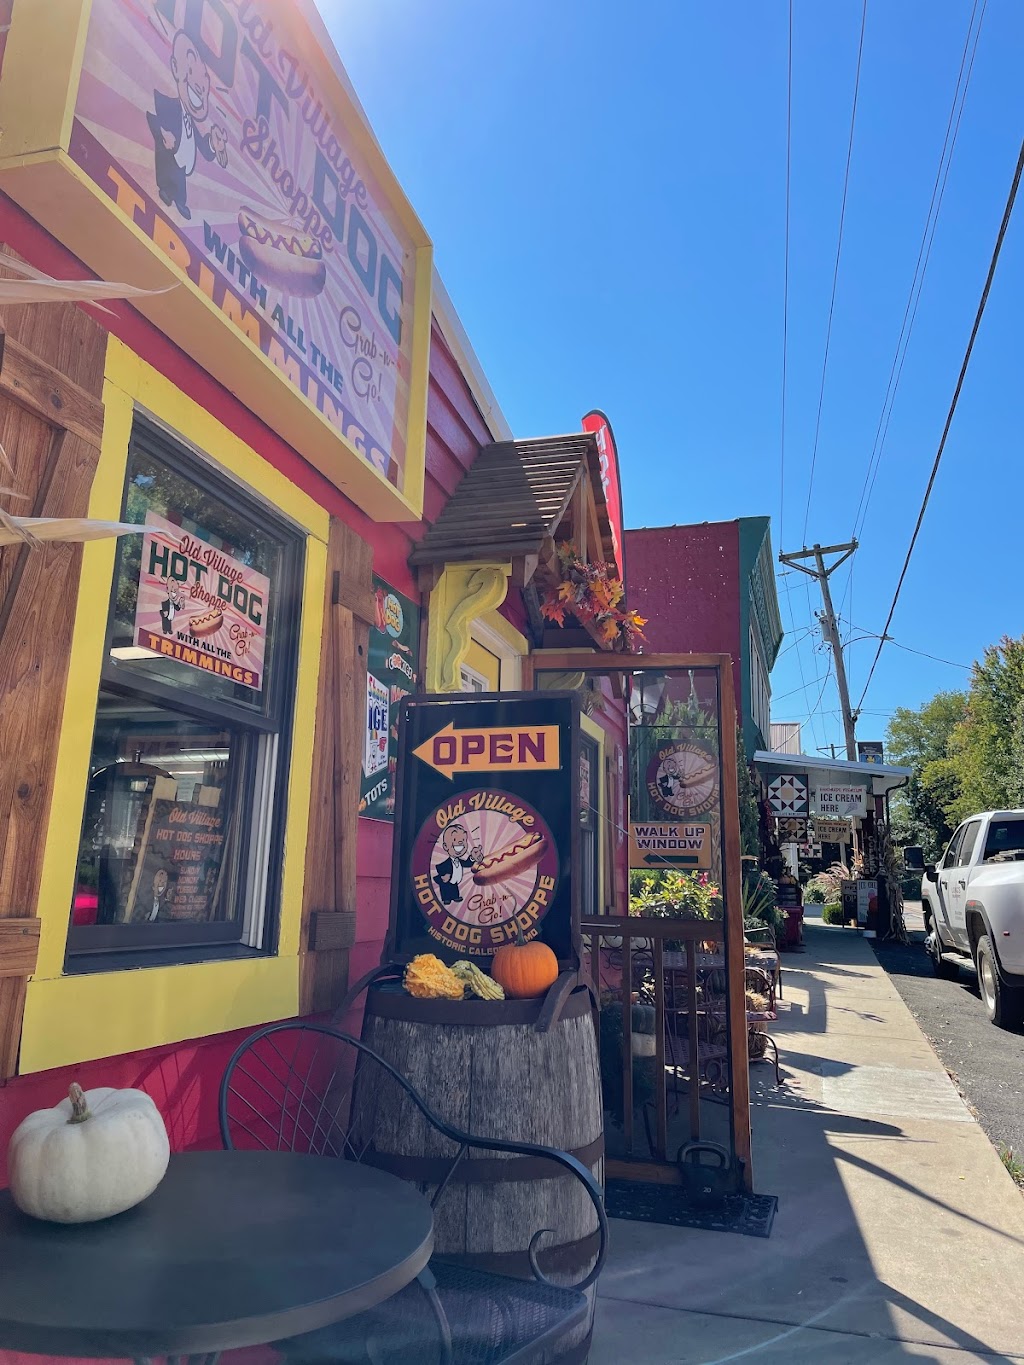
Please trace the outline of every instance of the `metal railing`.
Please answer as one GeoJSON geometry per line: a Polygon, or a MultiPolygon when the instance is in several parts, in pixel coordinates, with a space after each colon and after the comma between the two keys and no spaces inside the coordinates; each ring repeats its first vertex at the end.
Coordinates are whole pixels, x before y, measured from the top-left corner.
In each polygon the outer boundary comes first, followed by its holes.
{"type": "MultiPolygon", "coordinates": [[[[672,1146],[703,1139],[702,1099],[729,1103],[732,1093],[723,927],[722,922],[598,916],[582,919],[583,953],[582,974],[601,1010],[599,1028],[608,1028],[608,1012],[621,1009],[621,1114],[626,1160],[637,1160],[637,1109],[643,1121],[650,1161],[670,1161],[670,1119],[683,1115],[685,1098],[685,1128],[673,1134],[672,1146]],[[634,1003],[653,1007],[653,1097],[637,1096],[637,1058],[651,1055],[635,1045],[634,1003]]],[[[602,1044],[602,1066],[613,1064],[602,1044]]]]}

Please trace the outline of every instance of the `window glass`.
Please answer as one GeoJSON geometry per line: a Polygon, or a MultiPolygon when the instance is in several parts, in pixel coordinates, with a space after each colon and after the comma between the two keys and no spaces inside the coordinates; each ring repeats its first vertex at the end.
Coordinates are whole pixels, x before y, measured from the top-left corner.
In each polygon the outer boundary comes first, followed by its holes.
{"type": "Polygon", "coordinates": [[[957,853],[957,865],[965,865],[970,863],[981,827],[981,821],[973,821],[967,825],[961,845],[957,853]]]}
{"type": "MultiPolygon", "coordinates": [[[[67,951],[73,970],[106,969],[106,954],[183,948],[221,954],[233,947],[270,947],[280,868],[288,735],[300,611],[301,539],[250,498],[141,424],[133,435],[126,484],[125,517],[149,529],[121,541],[107,624],[109,647],[102,672],[67,951]],[[212,628],[203,630],[203,617],[213,614],[212,628]]],[[[139,965],[133,956],[109,965],[139,965]]]]}
{"type": "Polygon", "coordinates": [[[265,709],[274,651],[273,627],[283,548],[282,538],[255,521],[247,507],[211,493],[185,471],[168,465],[148,444],[136,439],[130,452],[124,516],[128,522],[152,525],[151,534],[121,539],[110,627],[110,657],[121,668],[181,689],[265,709]],[[174,656],[146,647],[158,639],[157,649],[175,648],[174,656]]]}
{"type": "Polygon", "coordinates": [[[1018,819],[994,820],[990,823],[985,847],[984,862],[1012,861],[1024,855],[1024,820],[1018,819]]]}
{"type": "Polygon", "coordinates": [[[489,690],[487,681],[480,673],[466,665],[462,665],[460,669],[460,688],[462,692],[476,692],[483,693],[489,690]]]}
{"type": "Polygon", "coordinates": [[[945,855],[941,864],[943,868],[947,868],[957,865],[957,860],[960,844],[962,840],[965,827],[960,827],[955,833],[948,847],[945,855]]]}
{"type": "Polygon", "coordinates": [[[237,878],[233,872],[232,846],[238,838],[237,810],[243,805],[250,747],[244,734],[133,699],[102,692],[94,738],[91,771],[76,891],[75,923],[110,925],[191,921],[206,924],[235,919],[238,913],[237,878]]]}

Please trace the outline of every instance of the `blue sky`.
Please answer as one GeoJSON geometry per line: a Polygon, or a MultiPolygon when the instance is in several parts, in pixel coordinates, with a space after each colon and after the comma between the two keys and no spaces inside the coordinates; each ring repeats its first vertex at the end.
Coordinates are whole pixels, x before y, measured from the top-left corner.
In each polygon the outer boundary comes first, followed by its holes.
{"type": "MultiPolygon", "coordinates": [[[[583,411],[599,405],[611,416],[620,449],[627,526],[772,515],[775,551],[801,545],[844,179],[862,0],[795,0],[788,385],[784,483],[780,477],[786,137],[787,4],[782,0],[655,0],[630,6],[608,0],[444,0],[318,0],[340,53],[396,172],[434,240],[437,264],[507,419],[518,436],[574,430],[583,411]]],[[[850,537],[910,291],[974,0],[869,0],[841,261],[807,535],[825,544],[850,537]]],[[[844,619],[854,702],[865,682],[875,642],[857,638],[882,629],[963,356],[1024,130],[1024,4],[989,0],[924,286],[851,583],[844,568],[832,582],[844,619]]],[[[967,665],[1003,633],[1024,634],[1024,605],[1017,586],[1020,508],[1024,507],[1021,358],[1024,354],[1024,193],[1010,231],[927,517],[890,633],[901,644],[967,665]]],[[[773,718],[803,720],[806,751],[842,738],[835,691],[815,638],[804,584],[791,575],[779,582],[787,640],[773,675],[773,718]]],[[[887,645],[866,701],[859,737],[881,738],[887,713],[966,680],[967,673],[887,645]]]]}

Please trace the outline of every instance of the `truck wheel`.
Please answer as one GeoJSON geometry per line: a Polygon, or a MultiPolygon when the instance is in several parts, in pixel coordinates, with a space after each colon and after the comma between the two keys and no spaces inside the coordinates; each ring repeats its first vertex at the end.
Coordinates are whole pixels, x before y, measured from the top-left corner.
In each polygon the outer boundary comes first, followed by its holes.
{"type": "Polygon", "coordinates": [[[1002,980],[992,944],[988,935],[982,935],[977,942],[976,957],[980,993],[989,1018],[997,1027],[1008,1029],[1018,1029],[1024,1021],[1024,989],[1009,986],[1002,980]]]}
{"type": "Polygon", "coordinates": [[[959,966],[945,961],[942,956],[943,947],[932,919],[930,915],[926,920],[927,935],[925,944],[935,975],[945,980],[955,980],[959,978],[959,966]]]}

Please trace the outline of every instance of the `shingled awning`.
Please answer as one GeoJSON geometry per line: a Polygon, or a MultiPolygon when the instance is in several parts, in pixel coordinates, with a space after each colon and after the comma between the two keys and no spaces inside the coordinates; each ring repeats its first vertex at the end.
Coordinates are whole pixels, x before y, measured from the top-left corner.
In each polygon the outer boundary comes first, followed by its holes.
{"type": "Polygon", "coordinates": [[[483,447],[442,512],[410,554],[409,563],[415,567],[476,560],[546,558],[563,523],[590,558],[613,560],[613,538],[601,479],[598,446],[593,433],[582,432],[550,437],[499,442],[483,447]]]}

